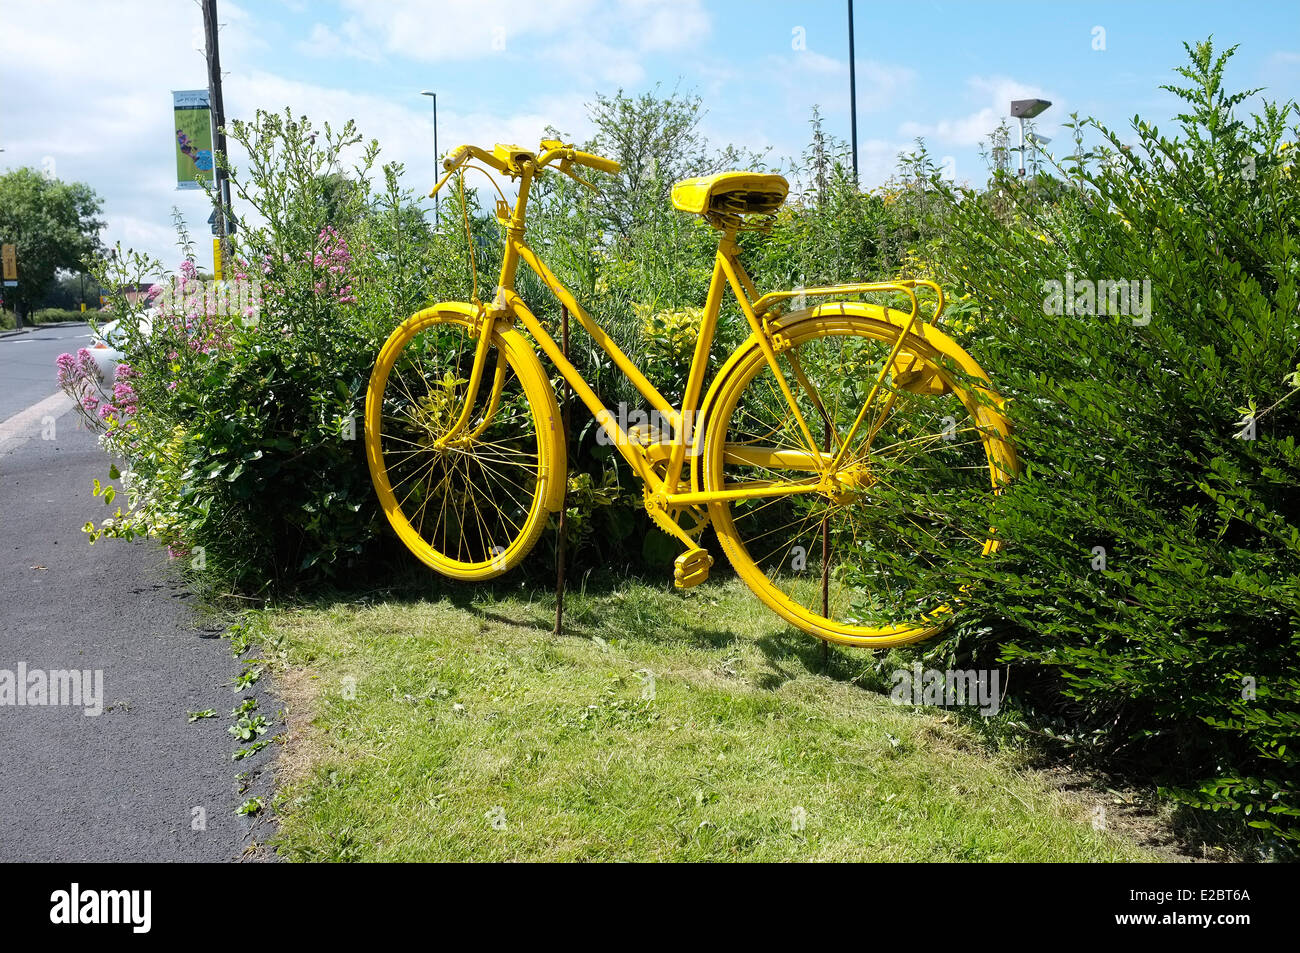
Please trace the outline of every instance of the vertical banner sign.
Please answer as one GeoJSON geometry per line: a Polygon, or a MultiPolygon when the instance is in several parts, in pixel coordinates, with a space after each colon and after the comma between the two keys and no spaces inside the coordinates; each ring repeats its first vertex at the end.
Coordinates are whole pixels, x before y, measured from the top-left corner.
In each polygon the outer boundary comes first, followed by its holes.
{"type": "Polygon", "coordinates": [[[223,264],[221,254],[221,240],[217,237],[213,237],[213,245],[214,279],[220,282],[223,278],[223,264]]]}
{"type": "Polygon", "coordinates": [[[199,180],[209,183],[214,182],[214,164],[209,93],[207,89],[173,91],[174,105],[174,142],[176,153],[178,189],[201,189],[199,180]]]}
{"type": "Polygon", "coordinates": [[[16,246],[13,244],[4,244],[0,250],[0,261],[2,261],[3,277],[3,281],[16,283],[18,277],[16,255],[16,246]]]}

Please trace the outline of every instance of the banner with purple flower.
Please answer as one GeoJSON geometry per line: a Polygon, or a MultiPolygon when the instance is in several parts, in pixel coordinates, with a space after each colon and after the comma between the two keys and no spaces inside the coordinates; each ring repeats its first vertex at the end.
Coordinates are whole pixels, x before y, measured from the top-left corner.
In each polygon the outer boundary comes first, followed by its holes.
{"type": "Polygon", "coordinates": [[[176,153],[178,189],[201,189],[200,181],[213,183],[215,170],[212,143],[213,139],[209,95],[208,89],[173,91],[174,107],[174,142],[176,153]]]}

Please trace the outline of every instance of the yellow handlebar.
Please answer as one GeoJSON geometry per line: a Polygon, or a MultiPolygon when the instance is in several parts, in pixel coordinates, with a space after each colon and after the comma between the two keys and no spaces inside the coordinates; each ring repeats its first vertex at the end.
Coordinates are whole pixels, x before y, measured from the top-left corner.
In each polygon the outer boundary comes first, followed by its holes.
{"type": "Polygon", "coordinates": [[[454,150],[444,158],[443,163],[444,169],[449,171],[461,163],[468,153],[469,145],[461,145],[454,150]]]}
{"type": "Polygon", "coordinates": [[[443,160],[444,169],[450,172],[457,168],[471,157],[479,160],[495,168],[504,174],[510,174],[510,168],[495,155],[477,147],[466,144],[458,147],[443,160]]]}
{"type": "Polygon", "coordinates": [[[574,164],[590,167],[611,174],[617,174],[622,168],[618,162],[578,150],[554,140],[545,140],[541,146],[541,157],[515,146],[498,145],[492,152],[467,144],[462,145],[453,150],[443,161],[444,173],[428,196],[433,198],[456,170],[470,158],[477,159],[503,174],[512,176],[520,174],[520,161],[532,162],[539,170],[555,160],[560,160],[559,169],[584,184],[591,185],[572,173],[568,166],[574,164]]]}
{"type": "Polygon", "coordinates": [[[572,154],[572,159],[575,163],[593,168],[611,174],[617,174],[621,169],[621,165],[616,161],[580,151],[574,150],[572,154]]]}

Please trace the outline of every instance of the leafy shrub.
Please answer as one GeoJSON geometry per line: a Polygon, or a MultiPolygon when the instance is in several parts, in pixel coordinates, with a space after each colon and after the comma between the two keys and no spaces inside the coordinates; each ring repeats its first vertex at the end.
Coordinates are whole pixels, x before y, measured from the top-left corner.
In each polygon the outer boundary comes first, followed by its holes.
{"type": "MultiPolygon", "coordinates": [[[[1047,178],[1025,185],[1001,175],[986,193],[950,191],[947,222],[935,242],[951,280],[972,294],[983,315],[972,334],[972,348],[1006,398],[1027,472],[996,501],[992,522],[1009,546],[998,559],[969,558],[916,584],[963,595],[977,622],[994,630],[954,635],[949,652],[992,651],[1025,664],[1020,690],[1060,717],[1070,740],[1163,780],[1175,797],[1199,809],[1234,812],[1269,834],[1300,839],[1297,749],[1300,721],[1300,464],[1297,356],[1300,339],[1297,229],[1300,201],[1294,158],[1294,103],[1268,104],[1247,123],[1233,114],[1249,93],[1225,93],[1221,79],[1232,50],[1216,56],[1208,42],[1189,48],[1192,64],[1178,71],[1190,85],[1167,87],[1187,104],[1175,139],[1135,118],[1133,146],[1096,121],[1078,122],[1077,130],[1099,133],[1101,147],[1062,170],[1071,187],[1047,178]],[[1119,300],[1086,284],[1100,280],[1149,282],[1149,324],[1139,287],[1128,285],[1129,313],[1108,313],[1119,300]]],[[[952,513],[978,534],[988,513],[952,513]]]]}
{"type": "MultiPolygon", "coordinates": [[[[362,145],[353,127],[318,132],[305,121],[260,112],[254,123],[235,123],[230,133],[249,150],[248,177],[233,176],[235,191],[255,209],[265,224],[247,229],[233,257],[234,283],[217,292],[241,292],[236,305],[215,294],[189,261],[153,293],[148,321],[120,295],[114,296],[114,314],[126,318],[127,347],[139,397],[129,428],[109,443],[130,462],[128,485],[134,506],[99,528],[113,535],[158,534],[212,581],[253,593],[360,572],[385,544],[359,432],[365,384],[378,347],[399,321],[427,301],[417,286],[431,275],[416,263],[431,240],[417,210],[398,184],[399,168],[384,166],[382,190],[371,183],[377,146],[364,146],[349,189],[339,189],[330,177],[346,152],[362,145]]],[[[157,264],[119,254],[115,287],[123,287],[157,264]]]]}
{"type": "Polygon", "coordinates": [[[78,309],[45,308],[33,312],[26,320],[34,324],[43,324],[65,322],[79,322],[84,321],[93,316],[93,312],[89,310],[83,313],[78,309]]]}

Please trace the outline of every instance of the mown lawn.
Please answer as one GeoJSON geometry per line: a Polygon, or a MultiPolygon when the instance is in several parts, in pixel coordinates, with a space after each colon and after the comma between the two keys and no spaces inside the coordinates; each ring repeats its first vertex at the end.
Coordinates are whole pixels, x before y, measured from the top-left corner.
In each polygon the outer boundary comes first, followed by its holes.
{"type": "Polygon", "coordinates": [[[566,635],[552,637],[553,601],[524,590],[463,588],[441,598],[334,605],[269,613],[266,649],[276,663],[291,730],[280,764],[277,850],[295,860],[762,860],[1109,861],[1153,859],[1154,853],[1094,828],[1086,805],[1067,798],[1010,754],[991,752],[951,712],[900,707],[842,677],[853,655],[835,653],[825,670],[817,642],[784,626],[733,581],[680,594],[634,582],[612,591],[569,594],[566,635]]]}

